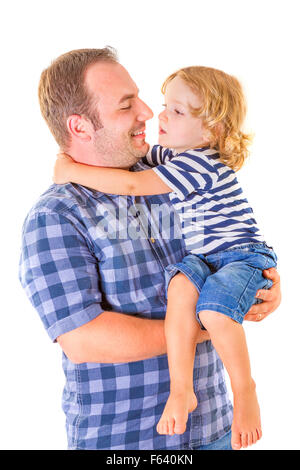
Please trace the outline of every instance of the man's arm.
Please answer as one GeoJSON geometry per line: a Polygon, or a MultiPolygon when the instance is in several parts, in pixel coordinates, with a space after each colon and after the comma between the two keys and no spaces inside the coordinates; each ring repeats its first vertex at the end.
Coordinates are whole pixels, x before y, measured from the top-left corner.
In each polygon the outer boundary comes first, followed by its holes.
{"type": "Polygon", "coordinates": [[[115,312],[103,312],[96,318],[80,327],[66,333],[56,339],[69,359],[75,363],[93,362],[100,363],[107,363],[130,362],[142,360],[166,353],[166,345],[164,333],[164,320],[150,320],[115,312]]]}
{"type": "MultiPolygon", "coordinates": [[[[164,331],[164,320],[145,319],[120,313],[112,312],[104,312],[93,320],[82,326],[58,337],[57,340],[66,355],[72,362],[77,364],[86,362],[107,363],[132,362],[146,359],[167,353],[167,349],[164,331]]],[[[197,341],[199,343],[210,339],[208,332],[199,329],[197,341]]]]}

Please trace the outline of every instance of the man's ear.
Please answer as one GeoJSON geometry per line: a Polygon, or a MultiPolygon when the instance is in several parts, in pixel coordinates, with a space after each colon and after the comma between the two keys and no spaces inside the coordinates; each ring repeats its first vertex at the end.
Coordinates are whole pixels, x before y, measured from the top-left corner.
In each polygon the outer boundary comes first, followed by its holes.
{"type": "Polygon", "coordinates": [[[80,115],[72,115],[68,117],[67,122],[67,127],[72,137],[73,138],[78,139],[83,142],[85,141],[86,142],[91,140],[91,124],[87,119],[80,115]]]}

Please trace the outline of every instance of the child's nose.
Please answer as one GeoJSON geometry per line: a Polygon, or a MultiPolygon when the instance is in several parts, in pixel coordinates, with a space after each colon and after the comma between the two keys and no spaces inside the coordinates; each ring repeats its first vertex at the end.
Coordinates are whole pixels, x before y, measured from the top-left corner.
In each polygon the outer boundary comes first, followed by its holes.
{"type": "Polygon", "coordinates": [[[163,121],[166,121],[167,119],[166,110],[164,110],[159,114],[158,118],[163,121]]]}

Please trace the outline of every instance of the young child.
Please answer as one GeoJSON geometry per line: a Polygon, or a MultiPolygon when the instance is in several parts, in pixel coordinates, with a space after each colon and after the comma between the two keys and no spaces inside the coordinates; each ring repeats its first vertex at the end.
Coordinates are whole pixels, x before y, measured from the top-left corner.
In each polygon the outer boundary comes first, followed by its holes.
{"type": "Polygon", "coordinates": [[[170,375],[170,394],[157,428],[158,433],[171,435],[185,432],[188,414],[197,407],[197,400],[193,388],[193,369],[197,330],[199,326],[208,330],[213,344],[226,368],[230,378],[234,401],[232,440],[238,449],[255,443],[262,435],[259,409],[242,322],[245,315],[254,302],[257,289],[271,287],[262,274],[263,270],[276,266],[276,256],[272,249],[266,245],[253,217],[253,212],[243,194],[234,172],[241,168],[248,153],[249,137],[241,131],[246,111],[244,96],[238,80],[221,71],[205,67],[195,66],[178,70],[167,78],[162,89],[165,96],[165,109],[159,116],[159,145],[153,147],[144,160],[152,169],[136,172],[119,169],[93,167],[76,163],[69,157],[63,154],[57,159],[54,181],[59,184],[70,182],[81,184],[96,190],[113,194],[138,196],[167,193],[180,217],[187,255],[181,262],[167,267],[167,309],[165,327],[170,375]]]}

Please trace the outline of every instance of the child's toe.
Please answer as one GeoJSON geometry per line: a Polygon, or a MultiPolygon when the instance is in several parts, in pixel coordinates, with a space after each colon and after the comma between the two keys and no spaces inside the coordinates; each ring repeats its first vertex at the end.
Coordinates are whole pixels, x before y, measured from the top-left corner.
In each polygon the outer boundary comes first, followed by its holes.
{"type": "Polygon", "coordinates": [[[156,429],[157,433],[162,434],[162,427],[160,422],[159,422],[156,427],[156,429]]]}
{"type": "Polygon", "coordinates": [[[177,419],[175,424],[174,431],[177,434],[183,434],[185,431],[186,427],[186,423],[183,421],[177,421],[177,419]]]}
{"type": "Polygon", "coordinates": [[[231,445],[233,450],[237,450],[241,449],[241,438],[240,433],[236,432],[237,431],[232,431],[231,445]]]}
{"type": "Polygon", "coordinates": [[[157,429],[156,427],[158,433],[161,434],[168,434],[167,423],[165,420],[161,419],[160,420],[157,425],[157,429]]]}
{"type": "Polygon", "coordinates": [[[168,423],[167,421],[164,421],[162,425],[163,434],[169,434],[169,430],[168,423]]]}
{"type": "Polygon", "coordinates": [[[174,435],[174,425],[175,423],[173,418],[170,418],[168,421],[168,434],[170,435],[174,435]]]}
{"type": "Polygon", "coordinates": [[[249,447],[248,446],[248,433],[243,432],[241,436],[242,447],[245,448],[249,447]]]}

